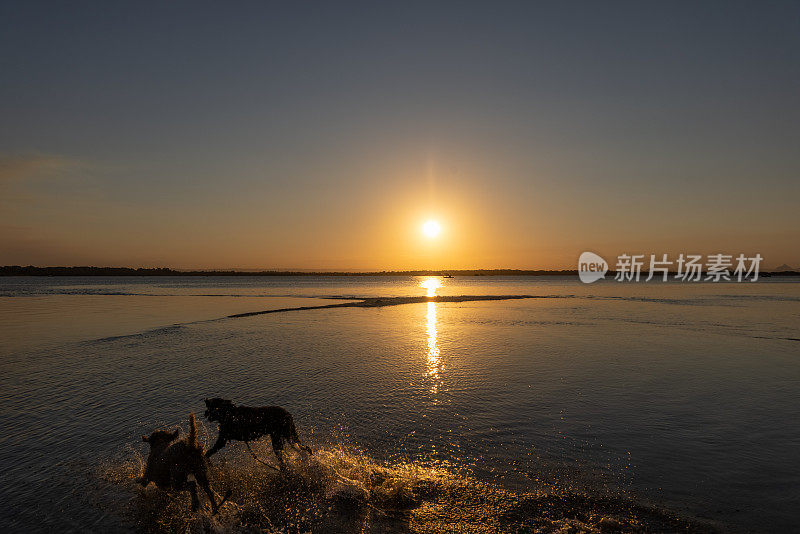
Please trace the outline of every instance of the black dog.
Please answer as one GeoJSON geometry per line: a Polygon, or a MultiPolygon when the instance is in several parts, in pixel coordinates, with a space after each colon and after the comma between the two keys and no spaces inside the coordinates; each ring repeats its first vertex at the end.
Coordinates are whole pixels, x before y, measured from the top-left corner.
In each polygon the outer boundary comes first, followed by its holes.
{"type": "Polygon", "coordinates": [[[190,435],[184,440],[176,441],[179,435],[179,429],[172,432],[161,430],[154,431],[150,436],[142,436],[142,440],[150,445],[150,450],[144,474],[138,481],[142,486],[147,486],[152,481],[160,488],[166,490],[189,490],[192,498],[192,510],[196,511],[200,505],[195,484],[200,485],[208,496],[214,515],[230,495],[230,490],[221,502],[217,503],[209,482],[209,467],[207,459],[203,454],[202,446],[198,443],[195,417],[193,412],[190,416],[190,435]],[[188,480],[189,475],[193,476],[196,483],[188,480]]]}
{"type": "Polygon", "coordinates": [[[286,441],[297,448],[313,454],[310,448],[301,444],[291,414],[283,408],[275,406],[261,407],[240,407],[235,405],[229,400],[219,398],[205,399],[206,406],[205,417],[211,421],[219,422],[219,435],[215,444],[207,451],[206,456],[210,456],[225,446],[227,441],[234,440],[248,442],[256,440],[268,434],[271,436],[273,451],[283,467],[283,442],[286,441]]]}

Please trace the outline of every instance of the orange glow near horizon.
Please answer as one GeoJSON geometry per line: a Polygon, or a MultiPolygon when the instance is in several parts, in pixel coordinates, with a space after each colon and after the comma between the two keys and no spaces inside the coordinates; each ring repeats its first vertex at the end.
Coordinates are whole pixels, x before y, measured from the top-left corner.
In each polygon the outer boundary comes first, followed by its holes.
{"type": "MultiPolygon", "coordinates": [[[[796,268],[800,263],[800,252],[789,244],[797,242],[798,230],[785,219],[777,219],[768,229],[753,227],[745,234],[722,231],[692,213],[681,214],[681,225],[669,215],[645,225],[629,225],[630,216],[647,217],[646,212],[602,217],[603,198],[590,197],[598,202],[588,206],[586,197],[564,198],[564,191],[540,184],[535,190],[513,191],[500,188],[488,190],[478,187],[480,175],[466,171],[458,182],[445,173],[432,173],[437,190],[448,195],[431,193],[424,184],[413,184],[413,177],[422,174],[418,168],[398,166],[373,188],[343,189],[348,202],[322,202],[310,209],[310,194],[277,195],[255,188],[242,198],[231,198],[228,209],[196,198],[164,211],[163,206],[119,205],[91,195],[67,203],[19,175],[0,172],[4,195],[33,199],[30,204],[14,203],[0,216],[0,247],[7,265],[88,265],[118,267],[163,267],[188,270],[367,271],[428,270],[438,272],[479,269],[575,269],[578,256],[589,249],[610,261],[622,252],[651,251],[675,256],[690,249],[699,254],[726,253],[764,256],[764,271],[784,263],[796,268]],[[243,228],[271,231],[244,232],[243,228]],[[193,228],[190,236],[180,229],[193,228]]],[[[372,161],[364,172],[374,176],[394,162],[372,161]]]]}

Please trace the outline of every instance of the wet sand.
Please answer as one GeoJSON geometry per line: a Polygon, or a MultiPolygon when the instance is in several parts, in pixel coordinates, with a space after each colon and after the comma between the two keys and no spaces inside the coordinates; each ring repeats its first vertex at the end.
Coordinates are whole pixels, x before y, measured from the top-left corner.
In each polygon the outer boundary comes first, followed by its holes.
{"type": "Polygon", "coordinates": [[[229,315],[228,318],[238,318],[273,313],[321,309],[353,307],[364,308],[381,307],[430,302],[439,303],[452,303],[476,301],[490,301],[513,300],[540,298],[552,298],[548,296],[518,295],[481,295],[469,296],[460,295],[456,296],[431,296],[397,297],[366,298],[350,302],[316,306],[309,306],[275,309],[229,315]]]}

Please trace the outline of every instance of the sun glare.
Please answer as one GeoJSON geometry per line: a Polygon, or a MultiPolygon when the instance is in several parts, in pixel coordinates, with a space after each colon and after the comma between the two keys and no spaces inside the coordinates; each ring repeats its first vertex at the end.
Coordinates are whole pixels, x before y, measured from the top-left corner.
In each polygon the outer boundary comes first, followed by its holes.
{"type": "Polygon", "coordinates": [[[428,220],[423,224],[422,229],[425,236],[429,238],[435,238],[440,234],[441,230],[441,226],[439,222],[435,220],[428,220]]]}
{"type": "Polygon", "coordinates": [[[443,285],[438,277],[428,277],[420,283],[420,287],[427,290],[427,297],[432,297],[436,296],[436,289],[440,288],[443,285]]]}

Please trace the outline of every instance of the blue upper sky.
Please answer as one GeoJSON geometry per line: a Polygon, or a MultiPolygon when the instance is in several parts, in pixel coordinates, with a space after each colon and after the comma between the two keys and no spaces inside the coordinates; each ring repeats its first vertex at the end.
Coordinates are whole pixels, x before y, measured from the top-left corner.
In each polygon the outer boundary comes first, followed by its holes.
{"type": "Polygon", "coordinates": [[[212,2],[25,2],[0,4],[0,252],[0,263],[342,268],[485,267],[569,267],[580,252],[761,252],[770,264],[800,263],[800,2],[494,2],[234,3],[212,2]],[[417,220],[438,217],[446,230],[436,248],[416,240],[417,220]]]}

